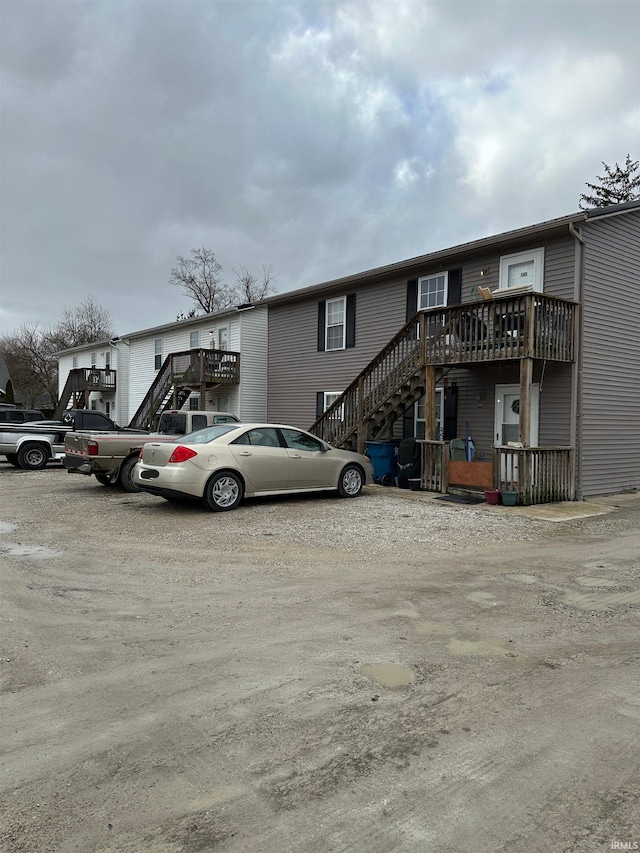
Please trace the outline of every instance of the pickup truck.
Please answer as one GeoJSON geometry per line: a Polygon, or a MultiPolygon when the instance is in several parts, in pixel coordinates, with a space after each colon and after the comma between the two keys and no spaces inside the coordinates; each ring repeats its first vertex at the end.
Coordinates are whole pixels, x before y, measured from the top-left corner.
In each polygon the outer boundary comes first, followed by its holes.
{"type": "Polygon", "coordinates": [[[240,421],[235,415],[225,412],[180,410],[182,411],[166,411],[161,414],[156,432],[142,435],[108,434],[95,434],[79,431],[67,432],[64,443],[65,453],[62,463],[68,472],[94,476],[104,486],[117,485],[128,492],[141,491],[132,479],[133,469],[138,460],[140,450],[146,441],[174,441],[177,437],[214,424],[236,422],[240,421]]]}
{"type": "Polygon", "coordinates": [[[69,409],[64,412],[60,420],[43,420],[22,424],[0,424],[0,452],[13,466],[29,470],[37,470],[45,467],[49,461],[63,459],[65,451],[64,444],[66,434],[75,429],[104,433],[108,431],[132,434],[147,434],[143,431],[123,429],[102,412],[80,409],[69,409]]]}

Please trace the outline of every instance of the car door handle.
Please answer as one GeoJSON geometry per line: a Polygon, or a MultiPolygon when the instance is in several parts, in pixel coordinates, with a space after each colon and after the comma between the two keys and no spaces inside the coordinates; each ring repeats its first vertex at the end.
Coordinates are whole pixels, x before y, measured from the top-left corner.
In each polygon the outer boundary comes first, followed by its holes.
{"type": "Polygon", "coordinates": [[[299,454],[290,454],[290,458],[293,459],[300,459],[301,457],[301,455],[299,454]]]}
{"type": "Polygon", "coordinates": [[[237,454],[240,456],[243,456],[248,457],[252,455],[250,451],[241,451],[237,454]]]}

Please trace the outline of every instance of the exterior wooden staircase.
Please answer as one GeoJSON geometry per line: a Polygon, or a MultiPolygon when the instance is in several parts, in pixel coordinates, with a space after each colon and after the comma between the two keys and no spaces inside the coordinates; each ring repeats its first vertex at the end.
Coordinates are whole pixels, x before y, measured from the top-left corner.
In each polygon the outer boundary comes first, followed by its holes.
{"type": "Polygon", "coordinates": [[[436,372],[455,365],[468,366],[506,360],[532,361],[536,359],[570,362],[574,359],[575,303],[535,292],[511,294],[507,291],[490,300],[424,310],[415,315],[373,359],[343,393],[311,426],[309,430],[334,446],[363,451],[366,441],[390,437],[393,423],[424,394],[435,397],[436,372]]]}
{"type": "Polygon", "coordinates": [[[53,414],[53,418],[57,420],[61,418],[63,412],[68,408],[87,408],[90,392],[116,392],[116,371],[110,369],[93,367],[89,368],[75,368],[70,371],[63,390],[53,414]]]}
{"type": "Polygon", "coordinates": [[[394,422],[425,393],[425,376],[419,327],[424,324],[424,315],[420,314],[411,319],[366,367],[344,392],[311,426],[310,431],[334,446],[362,450],[366,441],[389,436],[394,422]]]}
{"type": "Polygon", "coordinates": [[[162,365],[131,421],[128,427],[153,430],[161,413],[167,409],[180,409],[193,391],[199,391],[203,401],[207,391],[226,385],[238,385],[240,375],[240,353],[225,350],[207,349],[194,349],[186,351],[169,354],[162,365]]]}

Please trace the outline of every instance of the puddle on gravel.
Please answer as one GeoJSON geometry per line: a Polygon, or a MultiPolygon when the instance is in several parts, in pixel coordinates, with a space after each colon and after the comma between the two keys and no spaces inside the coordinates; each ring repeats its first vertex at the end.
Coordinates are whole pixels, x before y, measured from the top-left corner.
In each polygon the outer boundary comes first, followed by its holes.
{"type": "Polygon", "coordinates": [[[591,588],[616,588],[621,586],[620,582],[601,578],[581,576],[574,578],[579,585],[591,588]]]}
{"type": "Polygon", "coordinates": [[[452,638],[447,645],[447,648],[450,653],[457,656],[481,656],[504,655],[508,653],[513,653],[513,647],[500,638],[492,637],[489,637],[476,640],[457,638],[452,638]]]}
{"type": "Polygon", "coordinates": [[[511,574],[507,574],[503,576],[507,579],[526,584],[528,585],[538,583],[540,579],[533,575],[520,573],[513,573],[511,574]]]}
{"type": "Polygon", "coordinates": [[[640,591],[600,593],[592,593],[567,591],[557,597],[557,602],[584,611],[611,611],[618,607],[631,606],[640,606],[640,591]]]}
{"type": "Polygon", "coordinates": [[[484,607],[492,607],[497,605],[498,603],[495,597],[492,593],[478,591],[467,594],[466,598],[484,607]]]}
{"type": "Polygon", "coordinates": [[[0,547],[0,553],[10,556],[25,559],[33,559],[37,560],[54,558],[63,555],[63,552],[47,548],[43,546],[38,546],[15,545],[11,546],[4,546],[0,547]]]}
{"type": "Polygon", "coordinates": [[[453,626],[424,620],[410,627],[416,635],[421,636],[447,637],[455,634],[457,629],[453,626]]]}
{"type": "Polygon", "coordinates": [[[361,667],[360,671],[362,675],[375,681],[380,685],[391,689],[401,687],[415,682],[415,673],[406,667],[396,664],[369,664],[361,667]]]}
{"type": "Polygon", "coordinates": [[[0,535],[2,535],[13,532],[17,529],[17,524],[8,522],[0,521],[0,535]]]}

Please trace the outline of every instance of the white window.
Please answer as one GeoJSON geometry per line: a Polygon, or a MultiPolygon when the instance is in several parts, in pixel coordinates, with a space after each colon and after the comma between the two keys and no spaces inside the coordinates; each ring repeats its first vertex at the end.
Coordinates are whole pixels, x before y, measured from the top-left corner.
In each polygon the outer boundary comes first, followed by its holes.
{"type": "Polygon", "coordinates": [[[346,297],[335,299],[330,299],[326,301],[326,329],[325,346],[326,350],[337,350],[345,348],[345,329],[346,297]]]}
{"type": "Polygon", "coordinates": [[[159,370],[162,365],[162,338],[154,339],[154,366],[155,370],[159,370]]]}
{"type": "Polygon", "coordinates": [[[110,370],[111,362],[111,352],[109,351],[105,351],[104,357],[105,361],[105,368],[107,371],[110,370]]]}
{"type": "Polygon", "coordinates": [[[225,326],[218,329],[217,341],[218,345],[217,348],[221,350],[227,350],[228,346],[228,327],[225,326]]]}
{"type": "MultiPolygon", "coordinates": [[[[333,403],[335,403],[338,398],[342,396],[342,392],[324,392],[324,411],[327,411],[333,403]]],[[[344,420],[344,403],[334,412],[335,419],[342,421],[344,420]]]]}
{"type": "Polygon", "coordinates": [[[196,411],[200,409],[200,404],[199,395],[190,394],[189,399],[189,409],[192,411],[196,411]]]}
{"type": "Polygon", "coordinates": [[[447,296],[448,274],[445,272],[434,276],[426,277],[419,279],[418,286],[418,309],[422,310],[447,305],[447,296]]]}
{"type": "Polygon", "coordinates": [[[92,399],[90,403],[90,407],[93,411],[97,410],[97,401],[94,399],[92,399]]]}
{"type": "Polygon", "coordinates": [[[200,344],[200,331],[191,331],[190,334],[190,349],[194,349],[199,348],[200,344]]]}
{"type": "Polygon", "coordinates": [[[92,352],[91,355],[91,367],[95,367],[96,366],[97,358],[97,354],[94,352],[92,352]]]}
{"type": "MultiPolygon", "coordinates": [[[[414,434],[417,439],[424,439],[426,432],[426,416],[425,397],[423,396],[415,405],[415,430],[414,434]]],[[[443,389],[439,388],[436,391],[436,423],[435,427],[434,440],[442,440],[443,434],[444,410],[444,396],[443,389]]]]}
{"type": "Polygon", "coordinates": [[[518,288],[542,292],[543,288],[544,256],[544,248],[505,256],[500,258],[500,266],[499,289],[504,290],[518,288]]]}
{"type": "Polygon", "coordinates": [[[72,359],[72,368],[74,368],[74,369],[78,367],[78,357],[76,356],[75,355],[72,359]]]}

